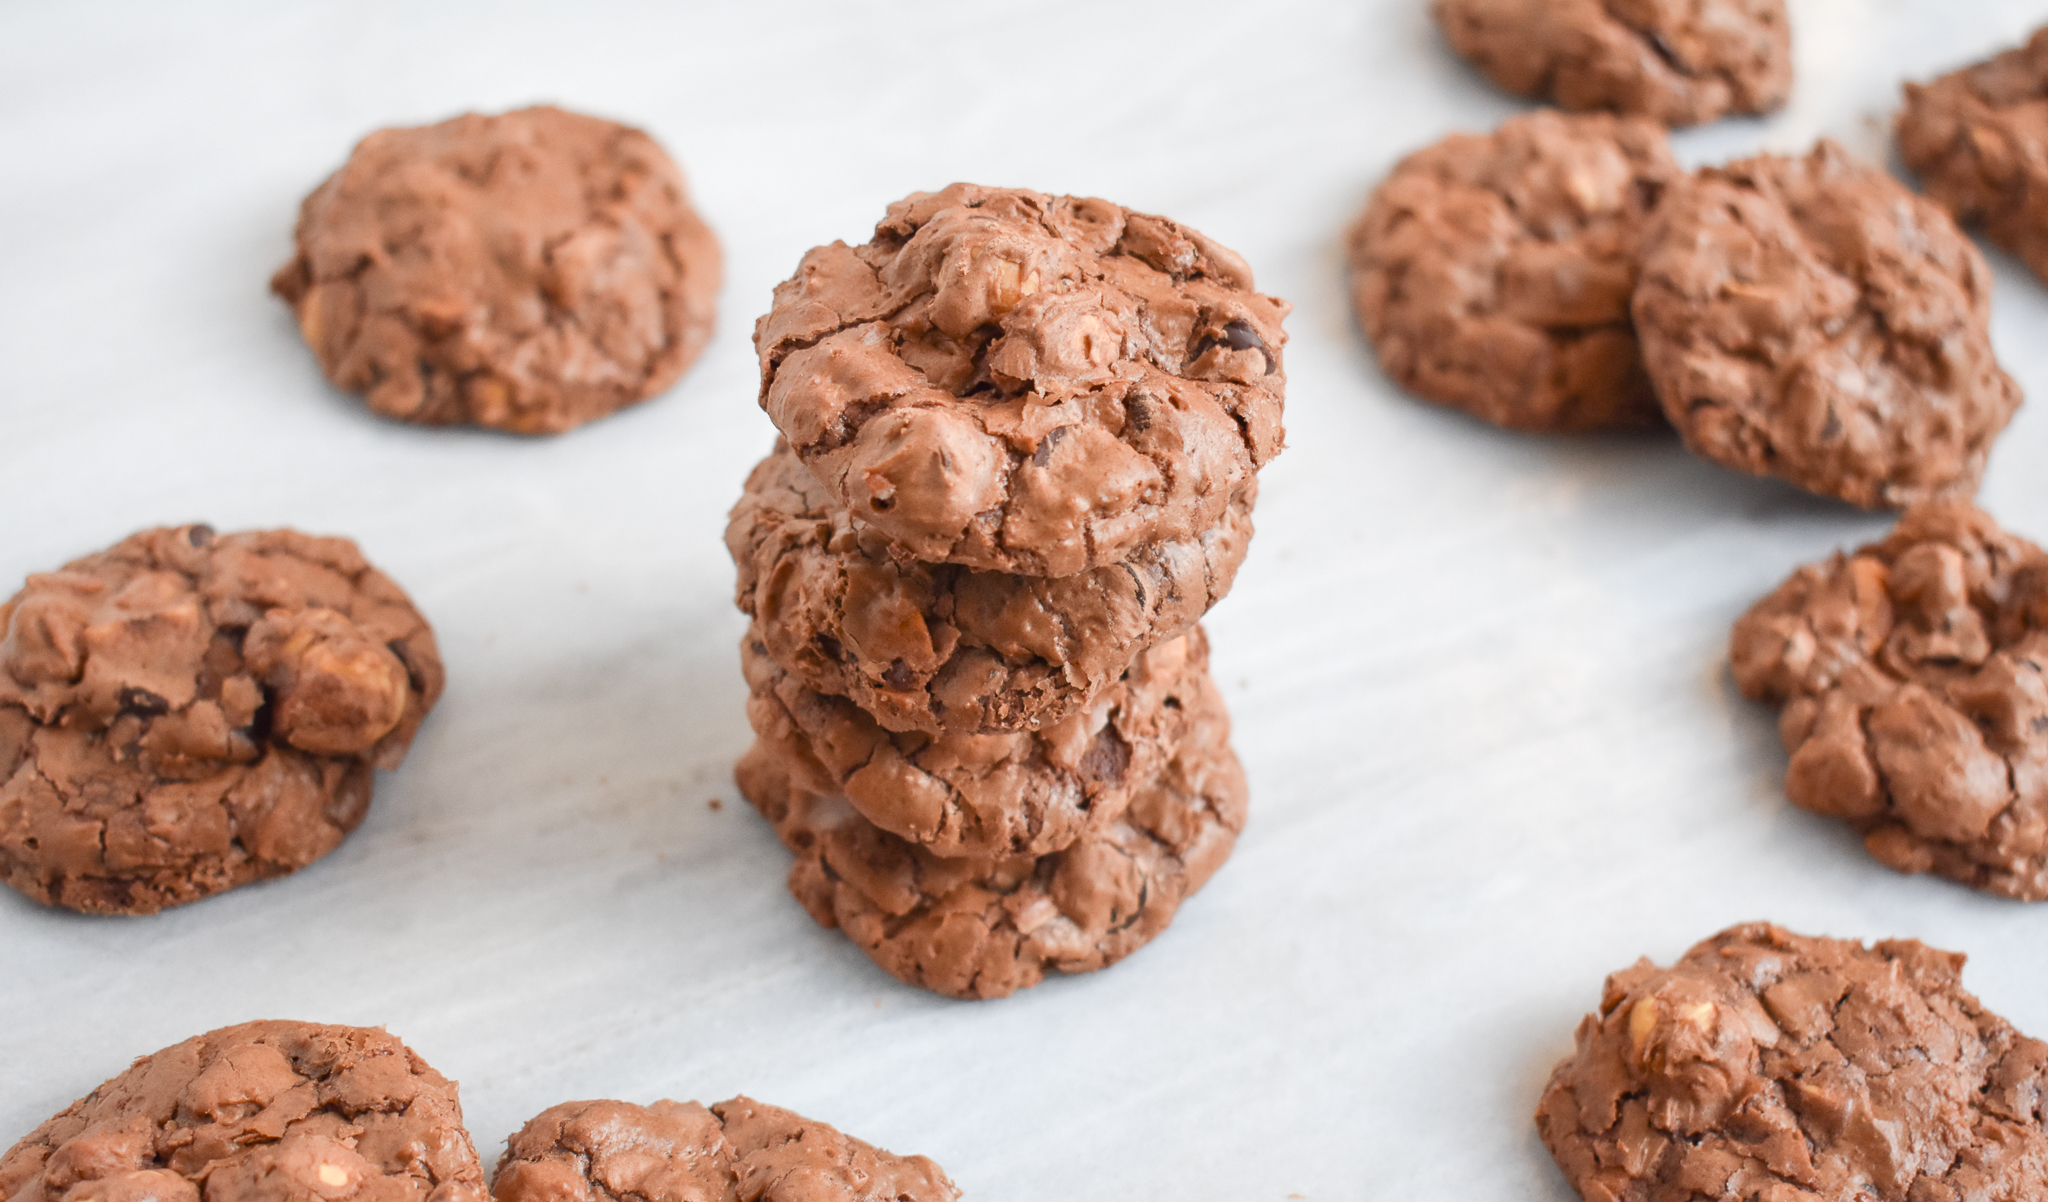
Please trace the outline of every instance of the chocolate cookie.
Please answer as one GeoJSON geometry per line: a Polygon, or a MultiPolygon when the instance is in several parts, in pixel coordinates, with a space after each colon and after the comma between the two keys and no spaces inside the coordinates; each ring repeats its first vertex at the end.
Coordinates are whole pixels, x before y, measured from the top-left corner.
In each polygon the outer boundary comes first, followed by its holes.
{"type": "Polygon", "coordinates": [[[1911,508],[1886,540],[1800,570],[1736,622],[1729,652],[1735,677],[1745,696],[1784,706],[1779,727],[1791,757],[1785,791],[1795,805],[1851,823],[1876,858],[1903,872],[1934,872],[1987,891],[2026,900],[2048,900],[2048,557],[2035,545],[2001,531],[1989,517],[1966,503],[1950,501],[1911,508]]]}
{"type": "Polygon", "coordinates": [[[821,925],[839,927],[877,964],[907,983],[958,998],[997,998],[1038,983],[1048,969],[1070,973],[1093,971],[1117,961],[1147,943],[1168,925],[1182,900],[1199,889],[1228,856],[1245,819],[1246,783],[1227,741],[1228,719],[1214,686],[1204,673],[1178,754],[1134,794],[1117,821],[1056,852],[1040,856],[943,858],[883,831],[859,815],[822,774],[806,764],[803,749],[773,736],[760,738],[735,769],[742,790],[798,856],[789,877],[791,891],[821,925]]]}
{"type": "Polygon", "coordinates": [[[1454,48],[1503,89],[1517,94],[1544,97],[1570,110],[1606,110],[1642,116],[1670,125],[1693,125],[1732,114],[1769,112],[1784,104],[1793,82],[1789,22],[1784,0],[1434,0],[1431,11],[1454,48]]]}
{"type": "Polygon", "coordinates": [[[546,1110],[508,1140],[492,1186],[496,1202],[896,1202],[952,1202],[960,1193],[936,1163],[923,1156],[897,1156],[847,1136],[830,1126],[741,1096],[710,1107],[664,1100],[647,1107],[616,1101],[569,1102],[546,1110]]]}
{"type": "Polygon", "coordinates": [[[1922,181],[1926,191],[1965,224],[1983,225],[1992,239],[2021,257],[2037,274],[2048,280],[2048,27],[2036,32],[2025,45],[1939,79],[1929,85],[1905,84],[1906,103],[1897,120],[1896,133],[1901,156],[1922,181]]]}
{"type": "Polygon", "coordinates": [[[1854,162],[1838,145],[1825,140],[1803,159],[1763,156],[1707,171],[1671,189],[1651,221],[1633,313],[1648,368],[1667,415],[1694,452],[1741,471],[1781,477],[1805,489],[1868,507],[1900,507],[1926,498],[1974,493],[1991,443],[2020,403],[2019,389],[1995,361],[1988,332],[1991,275],[1981,255],[1939,207],[1908,192],[1882,171],[1854,162]]]}
{"type": "Polygon", "coordinates": [[[1032,575],[1063,576],[1121,562],[1146,545],[1188,538],[1217,525],[1254,472],[1281,449],[1283,302],[1254,292],[1251,272],[1239,257],[1187,227],[1098,200],[960,184],[893,204],[870,242],[854,249],[839,242],[809,251],[755,329],[762,366],[761,403],[801,458],[842,507],[895,543],[904,558],[1032,575]]]}
{"type": "Polygon", "coordinates": [[[94,913],[148,913],[302,867],[333,849],[362,820],[371,798],[373,767],[396,767],[443,685],[443,672],[432,631],[400,589],[366,562],[351,542],[283,530],[218,536],[205,525],[146,531],[55,572],[37,575],[0,609],[0,877],[35,900],[94,913]]]}
{"type": "Polygon", "coordinates": [[[1645,120],[1540,111],[1511,119],[1489,136],[1456,134],[1401,161],[1348,234],[1352,297],[1360,320],[1388,374],[1409,391],[1503,427],[1563,432],[1662,425],[1662,414],[1643,368],[1629,313],[1643,223],[1666,187],[1681,174],[1662,128],[1645,120]]]}
{"type": "Polygon", "coordinates": [[[1572,1186],[1590,1202],[1689,1202],[1701,1198],[1893,1202],[1974,1199],[2032,1202],[2048,1199],[2048,1045],[2020,1034],[1958,985],[1964,957],[1903,939],[1875,944],[1802,936],[1762,923],[1734,927],[1696,945],[1669,970],[1644,961],[1607,979],[1597,1013],[1586,1016],[1576,1032],[1576,1052],[1556,1066],[1535,1116],[1541,1136],[1572,1186]]]}
{"type": "Polygon", "coordinates": [[[272,280],[272,290],[290,304],[327,377],[342,389],[362,393],[380,414],[426,424],[470,423],[528,434],[559,433],[666,390],[698,355],[711,336],[722,263],[716,240],[688,203],[682,175],[658,145],[640,130],[554,108],[536,107],[496,116],[468,114],[436,125],[378,130],[359,143],[343,167],[304,200],[296,231],[296,255],[272,280]]]}
{"type": "Polygon", "coordinates": [[[464,1127],[456,1086],[383,1030],[267,1020],[216,1030],[147,1056],[26,1136],[0,1159],[0,1197],[13,1202],[279,1202],[487,1202],[479,1160],[464,1127]]]}
{"type": "Polygon", "coordinates": [[[737,604],[756,619],[753,637],[776,662],[810,688],[850,698],[888,730],[963,733],[1041,728],[1065,719],[1114,682],[1136,653],[1191,628],[1228,590],[1248,546],[1254,477],[1226,511],[1222,523],[1200,535],[1142,546],[1127,561],[1062,577],[1037,577],[899,560],[874,528],[854,522],[780,442],[775,453],[756,467],[728,525],[727,542],[738,568],[737,604]]]}
{"type": "Polygon", "coordinates": [[[1200,628],[1148,650],[1080,712],[1038,731],[959,734],[889,733],[852,701],[807,690],[765,654],[759,622],[743,649],[743,663],[750,686],[749,719],[758,737],[796,757],[814,791],[841,794],[867,821],[940,857],[1042,855],[1106,830],[1179,750],[1207,675],[1207,641],[1200,628]]]}

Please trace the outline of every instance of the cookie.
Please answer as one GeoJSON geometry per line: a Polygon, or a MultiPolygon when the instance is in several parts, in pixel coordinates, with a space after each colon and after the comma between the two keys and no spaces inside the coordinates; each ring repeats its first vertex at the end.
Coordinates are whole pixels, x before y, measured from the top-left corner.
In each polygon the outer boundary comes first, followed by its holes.
{"type": "Polygon", "coordinates": [[[1645,120],[1541,111],[1510,119],[1491,135],[1455,134],[1404,159],[1378,188],[1348,237],[1352,298],[1360,321],[1388,375],[1415,394],[1498,425],[1541,433],[1662,426],[1661,411],[1642,365],[1629,311],[1643,226],[1665,188],[1681,174],[1662,128],[1645,120]]]}
{"type": "Polygon", "coordinates": [[[399,588],[365,561],[352,542],[286,530],[217,535],[205,525],[145,531],[52,573],[36,575],[0,609],[0,878],[37,901],[93,913],[149,913],[258,879],[285,875],[331,851],[362,820],[371,798],[373,767],[396,767],[442,687],[444,675],[431,629],[399,588]]]}
{"type": "Polygon", "coordinates": [[[1993,356],[1988,327],[1991,275],[1981,255],[1939,207],[1908,192],[1883,171],[1853,161],[1838,145],[1824,140],[1805,158],[1762,156],[1706,171],[1670,190],[1650,222],[1633,313],[1648,369],[1666,413],[1692,451],[1722,464],[1866,507],[1901,507],[1928,498],[1974,493],[1991,444],[2018,406],[2021,393],[1993,356]]]}
{"type": "Polygon", "coordinates": [[[1727,115],[1768,113],[1786,102],[1792,83],[1790,28],[1784,0],[1433,0],[1432,13],[1453,47],[1499,87],[1516,94],[1545,98],[1568,110],[1606,110],[1645,117],[1671,126],[1701,124],[1727,115]]]}
{"type": "Polygon", "coordinates": [[[871,241],[857,248],[838,243],[810,250],[755,328],[762,368],[761,403],[807,467],[845,510],[895,544],[903,558],[1030,575],[1063,576],[1122,562],[1144,545],[1191,537],[1218,524],[1253,473],[1281,449],[1285,302],[1254,292],[1251,271],[1237,255],[1185,226],[1098,200],[956,184],[936,194],[919,193],[891,206],[871,241]]]}
{"type": "Polygon", "coordinates": [[[1910,508],[1885,540],[1801,569],[1746,613],[1733,628],[1730,653],[1735,679],[1746,697],[1783,706],[1779,729],[1791,758],[1784,787],[1795,805],[1850,822],[1875,858],[1902,872],[1934,872],[1982,890],[2026,900],[2048,900],[2048,557],[2036,545],[2001,531],[1990,517],[1965,502],[1948,501],[1910,508]]]}
{"type": "Polygon", "coordinates": [[[2020,1034],[1958,984],[1964,957],[1903,939],[1875,944],[1807,937],[1759,922],[1729,929],[1698,944],[1668,970],[1644,960],[1607,978],[1598,1010],[1580,1022],[1574,1053],[1555,1067],[1536,1114],[1538,1131],[1571,1185],[1590,1202],[1690,1202],[1694,1199],[1907,1201],[1973,1199],[2037,1202],[2048,1197],[2048,1141],[2043,1108],[2048,1092],[2048,1044],[2020,1034]]]}
{"type": "Polygon", "coordinates": [[[1038,731],[932,735],[916,732],[891,734],[852,701],[808,690],[765,654],[759,623],[742,651],[750,688],[749,719],[758,737],[804,767],[809,788],[843,796],[869,823],[942,857],[1041,855],[1107,829],[1177,752],[1188,731],[1191,711],[1207,681],[1207,640],[1200,628],[1140,654],[1121,677],[1077,714],[1038,731]]]}
{"type": "Polygon", "coordinates": [[[379,130],[359,143],[344,166],[304,200],[295,234],[296,256],[273,277],[272,290],[295,310],[302,333],[330,381],[346,391],[365,393],[373,411],[430,426],[464,422],[532,435],[559,433],[665,391],[701,352],[711,336],[722,269],[719,245],[687,200],[683,177],[658,144],[639,130],[559,109],[538,106],[496,116],[469,114],[430,126],[379,130]]]}
{"type": "Polygon", "coordinates": [[[759,738],[735,770],[742,792],[773,824],[797,858],[789,877],[791,891],[821,925],[839,928],[877,964],[904,982],[956,998],[995,998],[1038,983],[1048,970],[1076,974],[1106,967],[1146,944],[1169,924],[1181,902],[1201,887],[1228,856],[1245,819],[1247,783],[1227,743],[1228,719],[1214,686],[1204,674],[1178,754],[1134,794],[1118,820],[1059,851],[1040,856],[942,858],[875,827],[804,763],[801,751],[773,738],[759,738]]]}
{"type": "Polygon", "coordinates": [[[1903,160],[1920,178],[1927,194],[1948,208],[1963,225],[1981,225],[1993,240],[2019,256],[2039,275],[2048,280],[2048,28],[2043,28],[2024,45],[1924,85],[1906,83],[1904,106],[1896,121],[1896,139],[1903,160]]]}
{"type": "Polygon", "coordinates": [[[0,1158],[0,1196],[12,1202],[215,1202],[486,1202],[483,1173],[464,1125],[456,1086],[382,1029],[265,1020],[217,1030],[149,1055],[39,1127],[0,1158]]]}
{"type": "Polygon", "coordinates": [[[830,1126],[742,1096],[711,1106],[662,1100],[648,1107],[610,1100],[565,1103],[544,1111],[508,1140],[492,1186],[496,1202],[866,1202],[952,1202],[960,1193],[936,1163],[923,1156],[897,1156],[849,1137],[830,1126]]]}
{"type": "Polygon", "coordinates": [[[1254,479],[1232,503],[1219,525],[1196,536],[1143,546],[1124,562],[1062,577],[1037,577],[899,560],[872,527],[855,523],[782,443],[755,469],[728,525],[727,543],[738,569],[737,602],[755,620],[753,637],[770,656],[811,690],[848,697],[887,730],[944,733],[1037,729],[1061,722],[1118,679],[1136,653],[1188,630],[1228,591],[1248,546],[1254,479]]]}

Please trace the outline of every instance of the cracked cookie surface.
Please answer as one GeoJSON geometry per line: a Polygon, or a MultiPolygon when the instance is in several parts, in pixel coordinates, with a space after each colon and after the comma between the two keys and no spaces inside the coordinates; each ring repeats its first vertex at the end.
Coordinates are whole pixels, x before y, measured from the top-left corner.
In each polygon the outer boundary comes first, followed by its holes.
{"type": "Polygon", "coordinates": [[[2037,1202],[2048,1197],[2048,1044],[2020,1034],[1959,986],[1964,957],[1903,939],[1874,944],[1802,936],[1759,922],[1729,929],[1698,944],[1667,970],[1645,960],[1607,978],[1598,1011],[1580,1022],[1575,1051],[1555,1068],[1535,1116],[1539,1132],[1571,1185],[1590,1202],[1688,1202],[1702,1198],[1754,1199],[1758,1202],[1896,1202],[1968,1199],[2037,1202]]]}
{"type": "Polygon", "coordinates": [[[491,1188],[497,1202],[757,1202],[952,1202],[960,1193],[935,1162],[924,1156],[892,1154],[850,1137],[828,1125],[742,1096],[709,1106],[665,1100],[646,1106],[610,1100],[565,1103],[546,1110],[509,1139],[491,1188]]]}
{"type": "Polygon", "coordinates": [[[0,1196],[15,1202],[460,1202],[488,1202],[478,1157],[464,1128],[456,1087],[384,1030],[265,1020],[213,1031],[149,1055],[25,1137],[0,1159],[0,1196]]]}
{"type": "Polygon", "coordinates": [[[1802,159],[1766,155],[1708,170],[1671,188],[1651,220],[1632,311],[1649,373],[1666,414],[1695,453],[1738,470],[1781,478],[1812,492],[1874,509],[1975,492],[1992,442],[2021,402],[2018,387],[1996,362],[1989,335],[1991,274],[1981,254],[1940,207],[1905,190],[1885,172],[1856,162],[1835,143],[1824,141],[1802,159]]]}
{"type": "Polygon", "coordinates": [[[362,820],[371,799],[373,767],[396,767],[442,687],[444,672],[430,627],[398,587],[366,562],[352,542],[286,530],[219,535],[203,525],[140,532],[108,550],[30,578],[23,590],[0,607],[0,878],[37,901],[95,913],[149,913],[261,878],[285,875],[331,851],[362,820]]]}
{"type": "Polygon", "coordinates": [[[1048,971],[1079,973],[1103,968],[1139,949],[1168,926],[1182,901],[1201,887],[1229,855],[1246,814],[1246,778],[1227,741],[1228,719],[1214,685],[1203,672],[1180,750],[1154,777],[1137,788],[1117,820],[1048,855],[943,858],[887,833],[861,817],[803,747],[786,738],[760,736],[734,772],[742,790],[797,857],[789,878],[790,890],[820,924],[841,929],[876,964],[907,983],[957,998],[995,998],[1037,984],[1048,971]]]}
{"type": "Polygon", "coordinates": [[[1981,225],[1993,240],[2019,256],[2042,278],[2048,281],[2048,27],[2034,33],[2026,44],[1923,85],[1909,82],[1904,86],[1905,104],[1896,121],[1897,145],[1906,164],[1919,176],[1927,194],[1945,206],[1965,225],[1981,225]]]}
{"type": "Polygon", "coordinates": [[[1759,114],[1783,105],[1792,85],[1791,30],[1784,0],[1434,0],[1431,11],[1453,47],[1499,87],[1516,94],[1543,97],[1568,110],[1607,110],[1646,117],[1666,125],[1693,125],[1733,114],[1759,114]]]}
{"type": "Polygon", "coordinates": [[[1662,128],[1646,120],[1539,112],[1512,118],[1490,135],[1455,134],[1400,161],[1348,234],[1352,300],[1386,373],[1411,392],[1501,426],[1532,431],[1567,432],[1663,425],[1661,410],[1643,367],[1628,308],[1637,282],[1636,260],[1645,220],[1666,188],[1680,173],[1662,128]]]}
{"type": "Polygon", "coordinates": [[[1180,751],[1207,678],[1207,641],[1200,629],[1147,650],[1082,710],[1041,730],[968,734],[890,733],[851,700],[807,690],[762,651],[758,625],[741,653],[750,688],[748,715],[758,738],[796,755],[820,790],[838,794],[876,827],[943,857],[1036,855],[1053,852],[1110,827],[1138,792],[1180,751]]]}
{"type": "Polygon", "coordinates": [[[1801,569],[1746,613],[1733,628],[1730,653],[1734,676],[1746,697],[1783,706],[1779,728],[1790,757],[1784,788],[1795,805],[1849,822],[1874,857],[1901,872],[1933,872],[1986,891],[2026,900],[2048,900],[2048,556],[1967,503],[1950,501],[1910,508],[1885,540],[1801,569]]]}
{"type": "Polygon", "coordinates": [[[755,620],[752,637],[779,665],[811,689],[849,698],[887,730],[969,734],[981,731],[1038,729],[1064,720],[1117,680],[1135,654],[1190,629],[1229,589],[1249,543],[1252,479],[1216,526],[1196,536],[1144,545],[1122,562],[1062,577],[1038,577],[900,560],[874,528],[856,522],[783,444],[752,473],[727,529],[727,544],[738,567],[737,604],[755,620]]]}
{"type": "Polygon", "coordinates": [[[1281,449],[1285,302],[1254,292],[1251,271],[1237,255],[1185,226],[1099,200],[957,184],[895,203],[864,246],[833,244],[809,251],[755,328],[762,369],[761,404],[808,468],[848,512],[892,541],[904,558],[1040,576],[1062,576],[1121,561],[1145,544],[1193,536],[1216,525],[1251,476],[1281,449]]]}
{"type": "Polygon", "coordinates": [[[682,175],[656,142],[637,129],[553,108],[536,107],[494,116],[468,114],[431,126],[379,130],[359,143],[344,166],[305,199],[295,232],[296,256],[273,277],[272,290],[294,308],[302,332],[329,379],[386,416],[432,425],[469,423],[528,434],[559,433],[666,390],[701,352],[711,336],[722,267],[717,241],[689,204],[682,175]]]}

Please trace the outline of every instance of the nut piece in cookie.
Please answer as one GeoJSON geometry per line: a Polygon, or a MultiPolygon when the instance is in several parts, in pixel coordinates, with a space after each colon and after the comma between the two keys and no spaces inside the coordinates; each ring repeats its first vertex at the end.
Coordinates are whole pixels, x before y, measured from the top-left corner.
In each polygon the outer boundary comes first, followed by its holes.
{"type": "Polygon", "coordinates": [[[747,712],[758,737],[794,756],[789,765],[814,793],[842,795],[861,816],[885,831],[943,857],[1041,855],[1105,831],[1179,752],[1208,680],[1206,635],[1199,629],[1148,650],[1078,713],[1040,730],[978,734],[889,733],[848,699],[811,692],[765,655],[758,625],[741,653],[751,693],[747,712]]]}
{"type": "Polygon", "coordinates": [[[455,1086],[382,1029],[265,1020],[217,1030],[149,1055],[36,1129],[0,1158],[0,1196],[16,1202],[237,1202],[487,1202],[482,1170],[464,1124],[455,1086]]]}
{"type": "Polygon", "coordinates": [[[810,250],[755,328],[762,373],[760,401],[792,448],[842,508],[895,544],[901,558],[1041,576],[1064,576],[1128,559],[1146,544],[1189,538],[1216,525],[1255,472],[1281,450],[1285,302],[1254,292],[1251,272],[1237,255],[1185,226],[1098,200],[958,184],[898,201],[862,247],[834,244],[810,250]]]}
{"type": "Polygon", "coordinates": [[[1498,425],[1543,433],[1663,425],[1661,411],[1644,370],[1630,316],[1639,245],[1647,215],[1680,172],[1662,128],[1646,120],[1542,111],[1510,119],[1491,135],[1453,135],[1404,159],[1376,191],[1348,238],[1352,297],[1360,321],[1388,374],[1409,391],[1498,425]]]}
{"type": "Polygon", "coordinates": [[[1217,526],[1194,536],[1141,546],[1125,561],[1062,577],[1030,576],[900,560],[873,527],[855,523],[783,443],[753,472],[731,516],[726,539],[738,569],[737,604],[756,620],[753,637],[773,660],[812,690],[848,697],[888,730],[954,734],[1043,728],[1062,722],[1115,682],[1135,654],[1188,630],[1227,592],[1248,547],[1254,478],[1217,526]]]}
{"type": "Polygon", "coordinates": [[[740,788],[797,856],[789,881],[791,891],[821,925],[839,927],[877,964],[904,982],[957,998],[997,998],[1038,983],[1048,970],[1078,974],[1106,967],[1146,944],[1170,923],[1180,903],[1202,886],[1229,855],[1246,816],[1246,782],[1227,741],[1228,719],[1213,683],[1203,674],[1178,753],[1132,795],[1116,821],[1044,856],[942,857],[875,827],[823,779],[809,750],[778,732],[761,736],[735,769],[740,788]]]}
{"type": "Polygon", "coordinates": [[[1870,854],[1901,872],[1935,872],[1976,888],[2024,900],[2048,900],[2048,557],[2036,545],[2001,531],[1990,517],[1963,501],[1914,506],[1882,542],[1802,568],[1736,622],[1729,651],[1734,675],[1746,697],[1783,706],[1779,727],[1790,757],[1786,795],[1804,809],[1843,819],[1862,834],[1870,854]]]}
{"type": "Polygon", "coordinates": [[[1650,222],[1632,311],[1646,364],[1667,416],[1693,451],[1716,462],[1866,507],[1901,507],[1925,499],[1974,493],[1993,440],[2019,405],[2020,391],[1995,360],[1989,336],[1990,270],[1946,212],[1825,140],[1803,159],[1764,155],[1706,171],[1671,188],[1650,222]]]}
{"type": "Polygon", "coordinates": [[[2048,279],[2048,28],[2043,28],[2021,46],[1927,84],[1906,83],[1904,107],[1897,118],[1896,137],[1902,159],[1920,177],[1928,195],[1947,207],[1964,225],[1981,225],[1993,240],[2020,256],[2042,279],[2048,279]]]}
{"type": "Polygon", "coordinates": [[[2048,1084],[2048,1044],[2022,1035],[1959,986],[1963,956],[1902,939],[1875,944],[1802,936],[1758,922],[1729,929],[1699,943],[1668,970],[1644,960],[1607,978],[1597,1013],[1586,1015],[1576,1033],[1576,1051],[1556,1066],[1535,1115],[1540,1134],[1570,1184],[1589,1202],[1689,1202],[1701,1198],[1899,1202],[1939,1199],[1996,1199],[2035,1202],[2048,1195],[2048,1137],[2040,1105],[2048,1084]]]}
{"type": "Polygon", "coordinates": [[[557,434],[668,389],[712,336],[722,259],[715,238],[690,206],[681,173],[651,137],[626,126],[546,106],[492,116],[469,114],[430,126],[379,130],[359,143],[344,166],[305,199],[297,222],[295,257],[272,278],[272,290],[294,308],[302,332],[329,379],[386,416],[427,424],[469,423],[527,434],[557,434]]]}
{"type": "Polygon", "coordinates": [[[149,913],[258,879],[285,875],[331,851],[362,820],[371,799],[373,767],[397,767],[445,678],[432,631],[401,590],[364,560],[352,542],[286,530],[218,535],[204,525],[145,531],[54,572],[36,575],[0,609],[0,878],[37,901],[94,913],[149,913]]]}
{"type": "Polygon", "coordinates": [[[1792,82],[1790,27],[1784,0],[1433,0],[1432,13],[1454,48],[1501,88],[1516,94],[1541,97],[1569,110],[1606,110],[1645,117],[1670,126],[1701,124],[1731,114],[1759,114],[1779,108],[1788,97],[1792,82]]]}
{"type": "Polygon", "coordinates": [[[711,1106],[662,1100],[648,1106],[608,1100],[564,1103],[544,1111],[509,1139],[491,1188],[496,1202],[883,1202],[953,1202],[960,1193],[936,1163],[923,1156],[897,1156],[842,1134],[833,1127],[741,1096],[711,1106]]]}

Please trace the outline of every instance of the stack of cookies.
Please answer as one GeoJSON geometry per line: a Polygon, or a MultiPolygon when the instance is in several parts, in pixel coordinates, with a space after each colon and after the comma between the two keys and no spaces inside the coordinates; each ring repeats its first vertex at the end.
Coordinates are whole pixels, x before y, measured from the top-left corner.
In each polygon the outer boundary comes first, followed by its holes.
{"type": "Polygon", "coordinates": [[[1001,997],[1056,971],[1100,969],[1146,943],[1228,855],[1245,816],[1245,786],[1197,620],[1228,590],[1247,548],[1257,471],[1281,449],[1283,302],[1257,293],[1242,259],[1187,227],[1096,200],[959,184],[893,204],[868,244],[812,249],[756,327],[764,405],[783,437],[752,473],[728,529],[741,607],[754,619],[742,650],[756,742],[735,771],[741,788],[797,856],[790,888],[820,923],[841,928],[875,961],[902,980],[957,997],[1001,997]]]}

